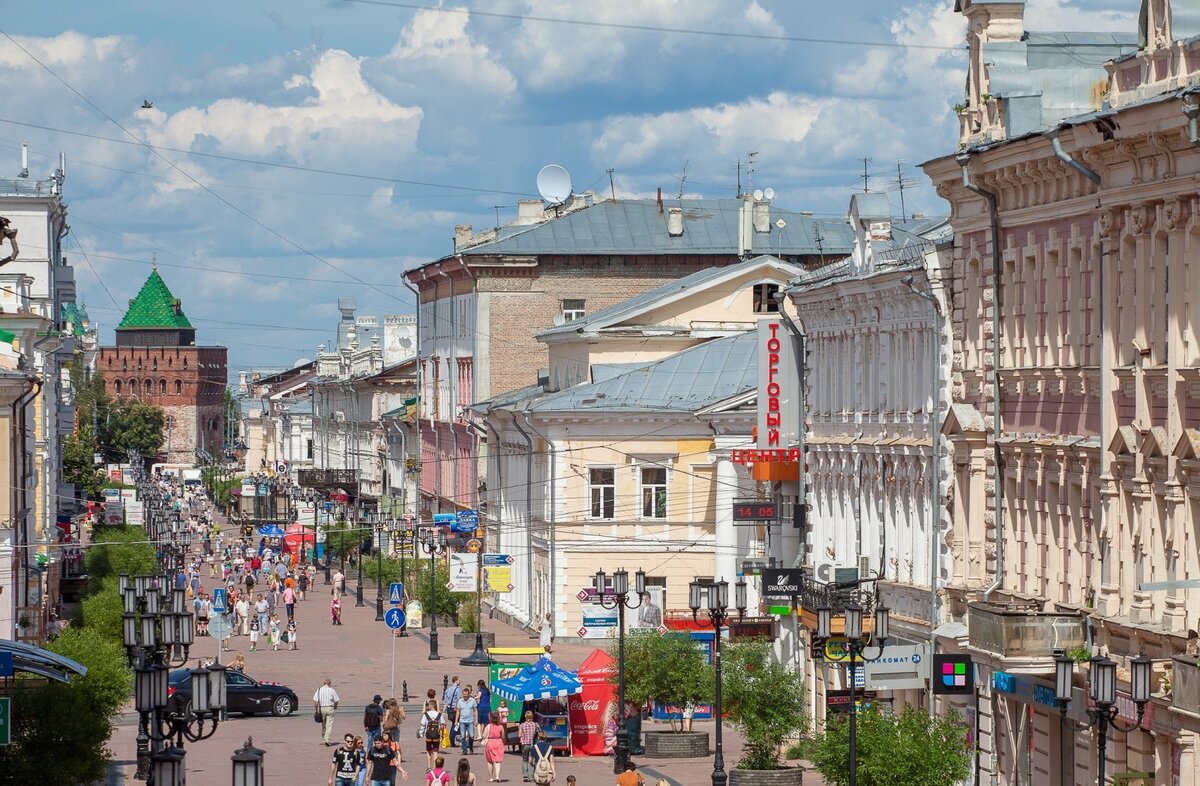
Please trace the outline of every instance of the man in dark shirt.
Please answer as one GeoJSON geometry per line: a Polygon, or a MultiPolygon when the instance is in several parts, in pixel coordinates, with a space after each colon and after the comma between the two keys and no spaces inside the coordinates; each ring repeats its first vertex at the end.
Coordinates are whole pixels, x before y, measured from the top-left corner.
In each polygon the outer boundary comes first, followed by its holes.
{"type": "Polygon", "coordinates": [[[352,749],[354,739],[353,735],[346,735],[342,746],[338,747],[334,752],[328,782],[329,786],[356,786],[357,776],[362,765],[359,752],[352,749]]]}
{"type": "Polygon", "coordinates": [[[373,745],[367,753],[367,762],[366,779],[368,786],[392,786],[396,770],[395,754],[389,746],[385,745],[381,737],[376,737],[373,745]]]}

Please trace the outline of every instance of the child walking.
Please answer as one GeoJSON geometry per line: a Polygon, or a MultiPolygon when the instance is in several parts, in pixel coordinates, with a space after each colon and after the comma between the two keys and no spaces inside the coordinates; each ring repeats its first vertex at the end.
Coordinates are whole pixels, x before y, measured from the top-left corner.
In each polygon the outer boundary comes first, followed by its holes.
{"type": "Polygon", "coordinates": [[[294,619],[288,621],[287,634],[289,646],[289,650],[297,651],[296,626],[294,619]]]}
{"type": "Polygon", "coordinates": [[[270,620],[269,629],[269,634],[273,652],[278,650],[282,633],[279,619],[277,615],[272,615],[270,620]]]}
{"type": "Polygon", "coordinates": [[[253,652],[257,650],[257,644],[260,634],[259,622],[257,616],[253,616],[250,621],[250,628],[249,632],[250,642],[249,652],[253,652]]]}

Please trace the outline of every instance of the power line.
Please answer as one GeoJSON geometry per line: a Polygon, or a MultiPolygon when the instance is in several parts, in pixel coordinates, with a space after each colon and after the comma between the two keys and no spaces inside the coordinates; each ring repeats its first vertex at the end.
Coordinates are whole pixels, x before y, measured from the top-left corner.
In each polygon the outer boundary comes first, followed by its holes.
{"type": "Polygon", "coordinates": [[[781,34],[747,33],[679,28],[652,25],[550,17],[511,13],[493,12],[462,8],[447,8],[386,0],[342,0],[347,3],[439,12],[482,17],[586,27],[697,36],[796,43],[856,46],[874,48],[917,49],[950,52],[965,52],[965,46],[951,47],[928,44],[907,44],[896,42],[885,42],[785,35],[781,34]]]}
{"type": "MultiPolygon", "coordinates": [[[[79,131],[64,129],[5,118],[0,118],[0,123],[80,137],[110,143],[142,147],[157,154],[162,151],[198,157],[279,169],[388,183],[452,190],[483,194],[497,194],[536,198],[537,194],[525,192],[428,182],[309,167],[299,165],[156,145],[144,141],[127,131],[136,141],[115,138],[79,131]]],[[[204,186],[168,160],[161,159],[197,185],[204,186]]],[[[0,29],[0,33],[13,40],[9,35],[0,29]]]]}

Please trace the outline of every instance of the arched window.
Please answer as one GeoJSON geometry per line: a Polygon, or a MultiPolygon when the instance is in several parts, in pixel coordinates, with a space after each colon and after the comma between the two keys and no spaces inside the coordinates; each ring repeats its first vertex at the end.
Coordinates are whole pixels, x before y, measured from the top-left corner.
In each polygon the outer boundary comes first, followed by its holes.
{"type": "Polygon", "coordinates": [[[138,393],[138,384],[136,379],[130,378],[128,381],[128,395],[132,396],[136,396],[138,393]]]}
{"type": "Polygon", "coordinates": [[[144,382],[144,391],[145,395],[149,396],[153,395],[154,391],[153,381],[147,378],[144,382]]]}
{"type": "Polygon", "coordinates": [[[167,395],[167,383],[165,379],[161,379],[159,383],[159,389],[160,395],[165,396],[167,395]]]}
{"type": "Polygon", "coordinates": [[[122,391],[122,382],[118,379],[113,381],[115,382],[113,387],[115,395],[120,396],[122,391]]]}
{"type": "Polygon", "coordinates": [[[183,385],[182,380],[176,379],[174,382],[174,387],[175,395],[179,396],[183,394],[183,385]]]}

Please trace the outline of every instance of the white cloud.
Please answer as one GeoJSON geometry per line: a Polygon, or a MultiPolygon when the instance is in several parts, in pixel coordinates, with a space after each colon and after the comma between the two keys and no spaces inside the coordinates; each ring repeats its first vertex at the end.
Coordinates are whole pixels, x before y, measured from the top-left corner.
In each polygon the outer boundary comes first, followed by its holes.
{"type": "Polygon", "coordinates": [[[1061,32],[1076,31],[1136,33],[1138,29],[1136,3],[1128,3],[1134,10],[1119,10],[1083,9],[1076,0],[1028,0],[1025,12],[1025,29],[1039,32],[1061,32]]]}
{"type": "MultiPolygon", "coordinates": [[[[568,86],[609,82],[620,78],[645,79],[666,54],[673,69],[681,68],[679,59],[685,51],[701,57],[747,45],[744,40],[707,37],[534,20],[523,20],[513,43],[513,52],[522,65],[523,81],[537,88],[561,89],[568,86]]],[[[775,35],[782,30],[772,14],[754,0],[640,0],[636,3],[616,2],[565,2],[561,0],[526,0],[524,14],[536,17],[566,19],[634,27],[675,28],[775,35]]],[[[754,44],[762,51],[772,46],[764,41],[754,44]]]]}
{"type": "Polygon", "coordinates": [[[417,11],[391,51],[374,63],[382,70],[390,73],[395,80],[406,85],[427,88],[436,84],[436,92],[465,90],[485,92],[497,97],[503,97],[513,92],[517,85],[515,77],[495,56],[486,45],[473,40],[467,31],[469,14],[434,10],[417,11]]]}
{"type": "Polygon", "coordinates": [[[207,106],[186,108],[168,116],[165,122],[154,123],[150,117],[149,136],[158,144],[189,149],[201,144],[224,153],[263,157],[285,156],[287,160],[305,164],[325,164],[358,160],[364,150],[371,156],[385,149],[393,160],[413,152],[423,113],[421,108],[394,104],[369,85],[362,76],[360,61],[342,50],[326,50],[315,59],[309,75],[292,75],[286,83],[294,87],[309,80],[314,95],[295,105],[272,106],[241,98],[222,98],[207,106]]]}

